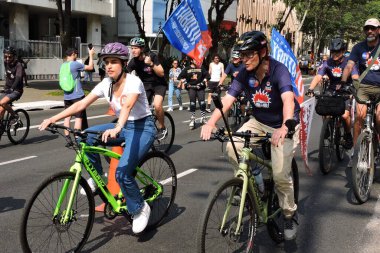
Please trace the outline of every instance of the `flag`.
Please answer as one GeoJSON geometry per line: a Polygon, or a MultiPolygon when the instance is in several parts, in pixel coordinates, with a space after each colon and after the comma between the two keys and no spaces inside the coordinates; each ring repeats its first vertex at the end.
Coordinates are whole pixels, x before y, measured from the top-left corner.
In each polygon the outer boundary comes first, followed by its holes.
{"type": "Polygon", "coordinates": [[[301,104],[304,99],[304,90],[301,71],[299,67],[298,62],[290,46],[286,40],[277,30],[273,28],[272,30],[271,45],[271,56],[285,65],[288,69],[291,75],[291,79],[293,88],[297,98],[297,101],[301,104]]]}
{"type": "Polygon", "coordinates": [[[183,53],[184,53],[196,61],[199,65],[202,64],[203,60],[208,49],[212,46],[211,42],[212,42],[211,38],[209,34],[207,24],[201,6],[200,0],[183,0],[173,12],[165,23],[162,29],[164,32],[171,45],[183,53]]]}
{"type": "Polygon", "coordinates": [[[314,111],[315,99],[310,99],[304,102],[304,88],[302,78],[302,74],[299,67],[298,62],[290,46],[286,40],[277,30],[273,28],[272,30],[271,45],[271,56],[285,65],[288,69],[290,73],[293,88],[296,98],[299,103],[301,107],[300,120],[300,138],[301,154],[304,161],[305,167],[309,174],[311,174],[308,164],[308,144],[310,129],[314,111]]]}

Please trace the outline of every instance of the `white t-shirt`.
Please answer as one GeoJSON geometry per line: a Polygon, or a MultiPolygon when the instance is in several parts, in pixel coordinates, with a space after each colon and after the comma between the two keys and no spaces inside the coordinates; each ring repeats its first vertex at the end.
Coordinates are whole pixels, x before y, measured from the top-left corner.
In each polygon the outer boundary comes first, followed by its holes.
{"type": "Polygon", "coordinates": [[[211,76],[210,81],[217,82],[219,82],[221,78],[222,71],[223,65],[223,63],[219,62],[220,63],[216,64],[213,62],[211,63],[210,64],[211,72],[211,76]]]}
{"type": "Polygon", "coordinates": [[[118,97],[114,95],[112,96],[112,100],[110,103],[109,89],[112,82],[110,78],[105,78],[98,84],[95,87],[91,92],[93,94],[100,98],[106,98],[117,117],[119,117],[121,109],[126,97],[130,94],[140,94],[129,115],[128,120],[137,120],[145,117],[151,115],[151,112],[146,95],[143,83],[139,78],[131,74],[127,74],[123,91],[121,97],[118,97]]]}

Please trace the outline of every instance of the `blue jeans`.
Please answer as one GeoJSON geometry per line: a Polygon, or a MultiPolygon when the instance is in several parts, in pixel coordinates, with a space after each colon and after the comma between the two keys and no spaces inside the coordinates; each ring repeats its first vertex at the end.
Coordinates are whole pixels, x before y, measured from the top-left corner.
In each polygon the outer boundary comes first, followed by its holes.
{"type": "Polygon", "coordinates": [[[169,82],[168,99],[168,104],[169,108],[172,108],[172,103],[173,105],[172,99],[174,91],[175,92],[177,100],[178,100],[179,106],[182,106],[181,89],[180,89],[175,85],[173,81],[171,81],[169,82]]]}
{"type": "MultiPolygon", "coordinates": [[[[150,149],[155,138],[156,132],[156,128],[153,120],[151,116],[149,116],[142,119],[134,121],[128,121],[121,131],[117,140],[111,141],[108,144],[112,145],[113,142],[125,141],[125,147],[116,170],[116,180],[119,184],[122,192],[126,200],[126,203],[129,213],[133,215],[138,214],[143,206],[143,199],[136,181],[133,175],[138,164],[150,149]]],[[[103,173],[99,154],[87,153],[87,155],[99,174],[102,175],[103,173]]],[[[113,128],[115,124],[111,123],[104,124],[95,126],[88,128],[89,130],[102,131],[113,128]]],[[[94,142],[93,135],[89,135],[87,139],[87,144],[92,145],[94,142]]]]}

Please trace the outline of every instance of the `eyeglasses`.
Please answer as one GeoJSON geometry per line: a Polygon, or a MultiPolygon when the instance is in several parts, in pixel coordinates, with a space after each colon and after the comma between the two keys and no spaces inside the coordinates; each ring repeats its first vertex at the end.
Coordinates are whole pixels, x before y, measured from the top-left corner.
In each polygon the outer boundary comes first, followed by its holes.
{"type": "Polygon", "coordinates": [[[366,32],[370,30],[375,31],[377,28],[378,30],[378,27],[372,26],[366,26],[364,27],[364,31],[366,31],[366,32]]]}
{"type": "Polygon", "coordinates": [[[257,54],[259,53],[257,52],[249,52],[245,53],[240,53],[240,58],[243,59],[247,59],[245,58],[251,59],[257,54]]]}
{"type": "Polygon", "coordinates": [[[11,55],[4,55],[4,59],[12,59],[14,57],[11,55]]]}

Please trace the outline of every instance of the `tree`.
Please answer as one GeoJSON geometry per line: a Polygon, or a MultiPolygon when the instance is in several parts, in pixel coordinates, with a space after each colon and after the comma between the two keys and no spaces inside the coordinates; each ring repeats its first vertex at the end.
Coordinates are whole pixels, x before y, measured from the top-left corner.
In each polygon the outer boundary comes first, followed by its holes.
{"type": "Polygon", "coordinates": [[[56,4],[58,8],[58,15],[59,29],[60,37],[62,48],[62,55],[64,55],[64,52],[70,47],[71,43],[71,0],[66,0],[64,4],[65,5],[65,9],[63,10],[62,4],[62,0],[56,0],[56,4]]]}
{"type": "MultiPolygon", "coordinates": [[[[165,19],[165,21],[167,20],[170,15],[171,15],[174,10],[181,2],[181,0],[164,0],[162,1],[166,1],[165,19]]],[[[161,57],[163,53],[165,48],[169,43],[168,38],[167,40],[166,36],[163,36],[163,38],[162,43],[159,50],[159,54],[161,57]]]]}
{"type": "Polygon", "coordinates": [[[145,27],[144,12],[146,0],[143,0],[143,5],[141,13],[143,13],[143,17],[140,16],[139,12],[138,3],[139,5],[139,0],[125,0],[127,4],[130,8],[135,18],[137,27],[138,27],[138,31],[140,35],[140,37],[144,39],[146,44],[148,44],[148,43],[145,32],[145,27]]]}

